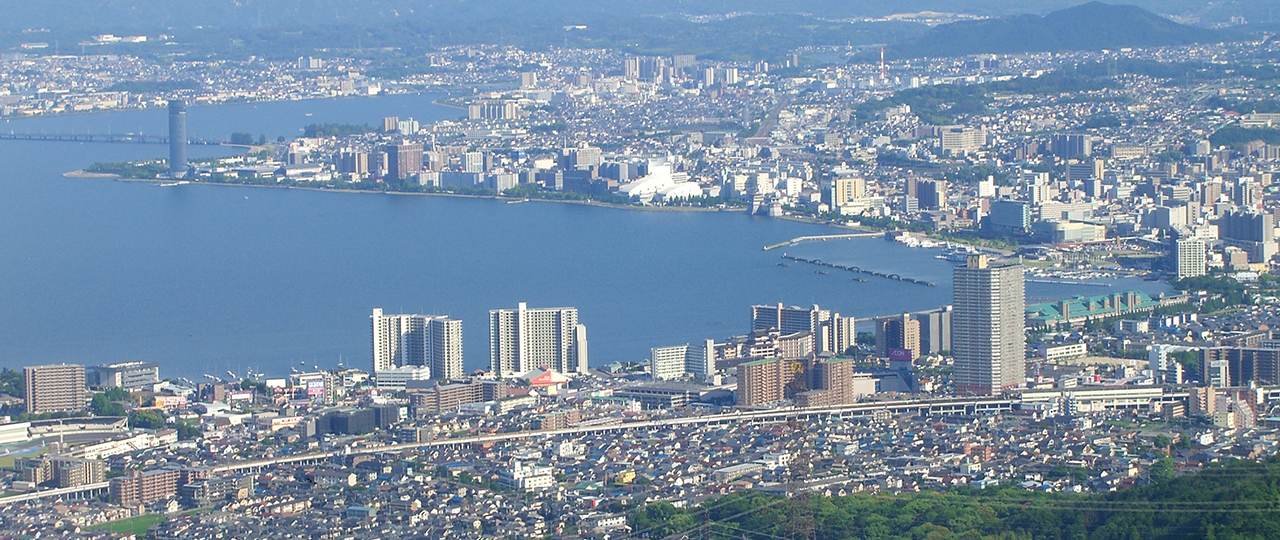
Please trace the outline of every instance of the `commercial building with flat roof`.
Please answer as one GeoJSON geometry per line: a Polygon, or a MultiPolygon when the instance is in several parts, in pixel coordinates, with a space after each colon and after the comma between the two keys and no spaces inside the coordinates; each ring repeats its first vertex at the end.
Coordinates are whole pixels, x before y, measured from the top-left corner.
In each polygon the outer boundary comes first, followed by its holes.
{"type": "Polygon", "coordinates": [[[160,382],[159,373],[159,364],[139,361],[129,361],[88,367],[85,372],[87,387],[95,389],[104,389],[118,387],[128,391],[150,390],[153,385],[160,382]]]}

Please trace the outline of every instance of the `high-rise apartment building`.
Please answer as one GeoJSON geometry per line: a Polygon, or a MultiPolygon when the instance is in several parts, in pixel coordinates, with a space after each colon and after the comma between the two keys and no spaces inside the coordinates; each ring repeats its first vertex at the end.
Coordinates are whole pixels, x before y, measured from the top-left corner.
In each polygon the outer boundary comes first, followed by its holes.
{"type": "Polygon", "coordinates": [[[922,354],[933,354],[952,350],[952,339],[951,335],[952,323],[952,310],[950,305],[940,309],[912,314],[913,318],[919,323],[920,335],[920,346],[922,354]]]}
{"type": "Polygon", "coordinates": [[[829,197],[829,203],[834,207],[852,203],[866,196],[866,186],[864,178],[850,175],[840,175],[832,180],[829,197]]]}
{"type": "Polygon", "coordinates": [[[793,368],[795,361],[779,358],[771,358],[742,363],[737,366],[738,374],[737,405],[743,407],[753,407],[785,399],[785,387],[797,377],[797,371],[793,368]]]}
{"type": "Polygon", "coordinates": [[[169,162],[170,176],[174,178],[185,177],[188,171],[186,123],[186,102],[181,99],[173,99],[168,102],[169,124],[169,142],[170,158],[169,162]]]}
{"type": "Polygon", "coordinates": [[[462,334],[462,321],[445,316],[412,314],[383,314],[383,309],[374,309],[371,316],[372,326],[372,368],[374,372],[385,371],[407,366],[429,366],[431,378],[439,380],[460,379],[463,375],[462,334]]]}
{"type": "Polygon", "coordinates": [[[576,308],[529,308],[522,301],[515,310],[499,309],[490,311],[490,333],[491,369],[500,377],[509,377],[543,367],[562,373],[585,373],[588,368],[586,327],[578,323],[578,313],[576,308]]]}
{"type": "Polygon", "coordinates": [[[714,341],[708,340],[701,344],[688,344],[673,346],[651,348],[650,372],[653,380],[668,380],[692,377],[701,380],[715,373],[714,362],[715,354],[714,341]]]}
{"type": "Polygon", "coordinates": [[[991,264],[985,255],[969,256],[968,265],[955,268],[954,273],[952,330],[953,350],[955,361],[954,375],[957,393],[961,395],[993,395],[1025,383],[1025,286],[1022,266],[1014,264],[991,264]]]}
{"type": "Polygon", "coordinates": [[[1202,241],[1192,238],[1184,238],[1176,241],[1174,255],[1178,279],[1199,276],[1206,274],[1206,246],[1202,241]]]}
{"type": "Polygon", "coordinates": [[[908,314],[897,316],[880,318],[875,321],[875,331],[877,352],[878,356],[895,360],[913,361],[921,355],[920,322],[908,314]]]}
{"type": "Polygon", "coordinates": [[[387,169],[388,178],[399,180],[408,179],[422,171],[423,165],[423,148],[421,144],[400,144],[389,147],[387,169]]]}
{"type": "Polygon", "coordinates": [[[1249,210],[1229,210],[1223,214],[1219,221],[1219,237],[1229,246],[1241,248],[1247,253],[1251,263],[1259,263],[1268,261],[1278,251],[1274,235],[1274,219],[1271,214],[1249,210]]]}
{"type": "Polygon", "coordinates": [[[916,195],[918,202],[918,207],[923,210],[938,210],[946,208],[947,202],[947,189],[948,183],[944,180],[934,180],[923,179],[915,181],[917,185],[916,190],[916,195]]]}
{"type": "Polygon", "coordinates": [[[1092,136],[1085,134],[1060,134],[1052,136],[1051,145],[1054,154],[1065,159],[1082,159],[1090,156],[1092,152],[1092,136]]]}
{"type": "Polygon", "coordinates": [[[88,400],[84,366],[73,363],[23,367],[25,388],[26,412],[34,414],[67,411],[77,411],[85,408],[88,400]]]}
{"type": "Polygon", "coordinates": [[[762,330],[775,329],[784,334],[804,331],[816,333],[820,323],[829,319],[831,315],[829,310],[822,310],[816,305],[811,308],[806,308],[795,306],[785,307],[780,303],[776,305],[755,305],[751,306],[752,314],[751,330],[762,330]]]}
{"type": "Polygon", "coordinates": [[[813,334],[817,352],[829,352],[842,355],[845,350],[855,345],[856,335],[853,318],[847,318],[815,305],[810,308],[793,306],[787,307],[780,303],[776,305],[752,305],[751,327],[752,331],[775,329],[782,335],[789,335],[801,332],[813,334]]]}
{"type": "Polygon", "coordinates": [[[941,133],[941,146],[944,154],[960,154],[976,152],[986,144],[986,131],[982,128],[956,127],[944,129],[941,133]]]}

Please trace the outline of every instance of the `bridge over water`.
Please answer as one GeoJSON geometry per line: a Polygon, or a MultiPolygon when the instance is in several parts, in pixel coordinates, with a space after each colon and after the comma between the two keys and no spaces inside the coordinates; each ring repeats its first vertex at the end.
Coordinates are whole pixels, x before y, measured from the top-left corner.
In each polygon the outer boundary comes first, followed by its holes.
{"type": "MultiPolygon", "coordinates": [[[[167,136],[137,134],[133,133],[117,134],[95,134],[85,133],[81,134],[67,133],[22,133],[10,131],[11,132],[0,132],[0,140],[54,141],[63,142],[125,143],[152,144],[168,144],[169,140],[167,136]]],[[[187,144],[196,145],[223,145],[226,141],[202,139],[189,139],[187,144]]]]}

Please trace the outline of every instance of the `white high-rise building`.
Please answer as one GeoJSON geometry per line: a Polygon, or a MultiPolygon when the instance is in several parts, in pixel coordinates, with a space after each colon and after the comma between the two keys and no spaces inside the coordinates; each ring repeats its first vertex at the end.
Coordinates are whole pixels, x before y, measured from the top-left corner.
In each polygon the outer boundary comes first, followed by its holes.
{"type": "Polygon", "coordinates": [[[668,380],[679,379],[689,376],[701,380],[714,373],[714,341],[706,340],[705,344],[688,344],[664,347],[651,348],[650,367],[651,376],[655,380],[668,380]]]}
{"type": "Polygon", "coordinates": [[[443,380],[460,379],[463,375],[462,340],[462,326],[460,320],[437,315],[403,314],[383,314],[383,309],[375,308],[371,316],[372,326],[372,372],[386,371],[405,366],[424,366],[430,368],[431,378],[443,380]]]}
{"type": "Polygon", "coordinates": [[[1177,269],[1177,279],[1206,275],[1206,248],[1204,243],[1198,239],[1177,239],[1175,246],[1175,254],[1177,269]]]}
{"type": "Polygon", "coordinates": [[[546,368],[562,373],[586,373],[588,369],[586,327],[578,323],[577,308],[549,308],[531,309],[524,303],[519,303],[516,310],[502,309],[490,310],[491,369],[500,377],[514,376],[539,368],[546,368]]]}
{"type": "Polygon", "coordinates": [[[955,360],[954,376],[957,393],[961,395],[994,395],[1025,383],[1025,286],[1023,268],[1017,264],[989,265],[986,255],[974,255],[969,257],[967,266],[957,267],[954,271],[954,306],[952,316],[952,343],[955,360]]]}

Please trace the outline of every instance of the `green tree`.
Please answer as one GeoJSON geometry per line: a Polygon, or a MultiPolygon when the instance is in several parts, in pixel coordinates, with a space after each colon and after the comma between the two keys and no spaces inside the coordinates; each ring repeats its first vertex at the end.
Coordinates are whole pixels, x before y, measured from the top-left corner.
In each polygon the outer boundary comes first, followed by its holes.
{"type": "Polygon", "coordinates": [[[155,410],[142,410],[136,411],[130,416],[129,423],[131,427],[146,429],[162,429],[167,425],[163,414],[155,410]]]}
{"type": "Polygon", "coordinates": [[[124,416],[126,413],[125,408],[119,403],[112,401],[105,393],[95,393],[91,399],[90,410],[97,416],[124,416]]]}
{"type": "Polygon", "coordinates": [[[1155,461],[1150,468],[1149,473],[1151,480],[1154,482],[1162,483],[1173,479],[1175,475],[1175,466],[1173,460],[1167,455],[1163,455],[1155,461]]]}

